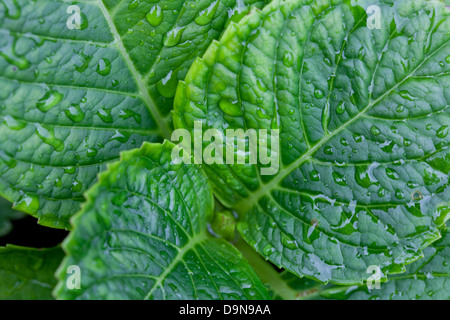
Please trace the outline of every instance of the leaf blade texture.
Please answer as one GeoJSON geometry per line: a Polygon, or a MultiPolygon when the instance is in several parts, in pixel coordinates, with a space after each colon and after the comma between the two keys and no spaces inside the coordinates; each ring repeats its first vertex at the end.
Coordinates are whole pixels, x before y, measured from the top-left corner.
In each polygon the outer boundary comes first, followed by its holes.
{"type": "Polygon", "coordinates": [[[73,2],[40,0],[36,1],[15,0],[0,2],[0,85],[3,89],[0,98],[1,113],[0,136],[0,193],[14,204],[17,209],[35,215],[43,225],[60,228],[70,228],[69,219],[77,211],[84,200],[83,193],[95,182],[97,173],[104,169],[106,163],[117,160],[121,151],[139,147],[144,141],[155,142],[169,137],[172,129],[170,114],[174,89],[178,80],[183,77],[192,60],[203,53],[212,39],[219,36],[228,20],[238,19],[248,11],[250,5],[262,5],[264,1],[213,1],[214,7],[207,1],[106,1],[93,1],[73,2]],[[78,11],[81,18],[79,28],[68,29],[78,11]],[[198,20],[203,25],[196,29],[198,20]],[[162,37],[166,34],[170,35],[169,39],[162,37]]]}
{"type": "MultiPolygon", "coordinates": [[[[296,295],[298,299],[327,299],[350,300],[444,300],[450,299],[450,295],[448,283],[450,278],[448,267],[450,263],[450,238],[448,225],[442,232],[443,237],[425,249],[423,258],[407,266],[407,271],[403,274],[390,276],[387,281],[381,283],[379,288],[369,288],[366,284],[357,286],[343,286],[323,285],[305,278],[301,279],[288,272],[283,273],[283,278],[292,290],[296,291],[296,295]]],[[[274,299],[282,299],[280,295],[274,294],[274,299]]]]}
{"type": "Polygon", "coordinates": [[[89,200],[82,211],[73,219],[74,229],[63,246],[68,255],[61,266],[58,277],[60,282],[54,294],[61,299],[265,299],[269,297],[267,291],[251,268],[238,251],[225,241],[207,236],[206,223],[213,213],[213,196],[205,176],[197,167],[190,165],[175,165],[171,163],[171,151],[174,146],[167,142],[162,145],[145,143],[140,150],[122,153],[122,161],[111,165],[109,171],[101,174],[100,181],[88,194],[89,200]],[[65,286],[66,275],[65,268],[69,265],[78,265],[81,270],[81,290],[68,290],[65,286]]]}
{"type": "Polygon", "coordinates": [[[260,175],[261,165],[204,165],[219,201],[240,213],[239,228],[245,240],[273,263],[298,275],[325,282],[340,284],[361,284],[368,278],[366,271],[372,265],[379,266],[385,275],[405,272],[405,265],[422,257],[422,250],[440,237],[439,229],[449,217],[448,91],[450,87],[450,21],[448,12],[440,2],[422,1],[413,8],[408,1],[378,1],[382,19],[381,30],[367,27],[366,1],[353,6],[347,1],[296,1],[274,1],[262,10],[253,12],[238,23],[230,25],[220,40],[213,43],[203,57],[194,63],[184,82],[180,82],[175,101],[174,127],[193,130],[195,121],[202,121],[204,129],[280,129],[280,169],[275,175],[260,175]]]}

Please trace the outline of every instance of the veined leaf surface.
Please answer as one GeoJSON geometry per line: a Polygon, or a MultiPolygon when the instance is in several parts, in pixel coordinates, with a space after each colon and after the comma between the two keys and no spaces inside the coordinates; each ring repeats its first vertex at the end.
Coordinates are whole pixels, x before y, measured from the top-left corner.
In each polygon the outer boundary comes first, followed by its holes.
{"type": "Polygon", "coordinates": [[[120,151],[139,147],[143,141],[158,141],[170,137],[171,127],[170,111],[178,79],[182,79],[194,58],[202,54],[213,39],[218,37],[229,19],[238,20],[248,9],[248,5],[262,5],[264,1],[253,0],[177,1],[125,1],[111,0],[99,1],[1,0],[0,5],[0,131],[0,193],[14,204],[17,209],[38,217],[41,224],[61,228],[69,228],[69,219],[79,208],[83,193],[96,181],[96,175],[104,168],[104,164],[118,159],[120,151]],[[81,25],[73,25],[77,11],[81,17],[81,25]]]}
{"type": "Polygon", "coordinates": [[[384,275],[405,272],[405,266],[423,256],[422,249],[441,237],[438,230],[448,218],[450,193],[448,177],[450,166],[449,158],[450,44],[450,11],[439,1],[325,1],[288,0],[272,2],[261,11],[254,11],[238,23],[229,26],[218,43],[214,41],[202,59],[196,59],[184,82],[180,83],[175,101],[174,121],[176,128],[194,129],[194,121],[203,121],[203,129],[280,129],[280,169],[275,175],[260,175],[261,165],[205,165],[217,197],[240,214],[239,228],[245,240],[273,263],[294,273],[324,282],[330,281],[339,284],[359,284],[368,278],[367,269],[372,265],[380,267],[384,275]],[[380,29],[367,27],[370,21],[366,12],[370,4],[380,9],[380,29]]]}
{"type": "Polygon", "coordinates": [[[64,256],[63,251],[59,247],[47,249],[35,249],[10,245],[0,248],[0,300],[49,300],[53,299],[52,292],[57,282],[54,275],[57,268],[64,256]]]}
{"type": "Polygon", "coordinates": [[[60,269],[59,276],[60,282],[55,292],[57,297],[63,299],[262,299],[268,298],[267,291],[240,253],[224,240],[210,237],[207,233],[207,222],[213,213],[213,195],[205,175],[196,165],[172,164],[171,157],[172,144],[165,141],[163,145],[146,143],[140,150],[122,153],[122,160],[109,166],[109,170],[100,175],[100,181],[87,194],[88,200],[83,209],[73,220],[73,230],[63,246],[68,255],[60,269]],[[65,285],[67,275],[65,271],[68,265],[79,265],[82,274],[80,290],[68,290],[65,285]]]}
{"type": "MultiPolygon", "coordinates": [[[[379,289],[375,287],[369,288],[367,284],[356,286],[334,286],[330,285],[326,286],[305,278],[300,279],[292,274],[287,272],[283,273],[283,278],[290,287],[297,292],[297,299],[310,299],[373,300],[377,299],[386,300],[450,300],[450,275],[449,271],[450,261],[450,230],[448,226],[442,232],[443,238],[437,241],[425,249],[423,258],[407,266],[407,273],[390,276],[386,282],[380,283],[379,289]]],[[[274,298],[282,298],[279,295],[274,298]]],[[[372,281],[370,285],[375,285],[372,281]]]]}

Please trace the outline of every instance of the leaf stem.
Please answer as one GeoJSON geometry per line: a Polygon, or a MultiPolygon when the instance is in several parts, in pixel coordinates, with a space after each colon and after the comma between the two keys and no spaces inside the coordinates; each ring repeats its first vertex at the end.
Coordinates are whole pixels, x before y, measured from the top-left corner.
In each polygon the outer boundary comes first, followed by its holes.
{"type": "Polygon", "coordinates": [[[275,268],[272,264],[266,261],[250,246],[240,237],[239,238],[236,244],[235,242],[235,247],[240,251],[253,268],[264,284],[268,285],[273,292],[284,300],[294,300],[298,299],[298,292],[289,287],[286,282],[282,279],[281,275],[275,268]]]}

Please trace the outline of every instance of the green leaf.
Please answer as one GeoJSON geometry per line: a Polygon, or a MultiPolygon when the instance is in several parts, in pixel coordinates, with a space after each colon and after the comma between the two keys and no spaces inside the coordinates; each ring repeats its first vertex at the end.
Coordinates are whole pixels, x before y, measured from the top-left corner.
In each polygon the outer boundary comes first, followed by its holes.
{"type": "Polygon", "coordinates": [[[327,299],[372,300],[376,299],[387,300],[421,300],[425,299],[444,300],[450,300],[450,274],[449,270],[450,262],[450,228],[448,227],[442,231],[443,238],[434,243],[429,247],[424,250],[424,257],[408,266],[406,273],[389,277],[387,282],[380,283],[380,288],[369,289],[366,284],[357,286],[326,286],[305,278],[301,279],[288,272],[284,272],[282,277],[292,290],[297,291],[297,297],[301,299],[327,299]]]}
{"type": "Polygon", "coordinates": [[[280,129],[280,152],[274,158],[280,160],[280,168],[275,175],[261,175],[262,165],[222,164],[204,165],[219,201],[240,213],[238,227],[246,241],[273,263],[298,275],[325,282],[329,281],[340,284],[359,284],[367,278],[367,268],[373,265],[380,267],[385,276],[405,271],[405,266],[423,256],[422,249],[440,237],[438,229],[449,218],[450,206],[448,133],[450,96],[450,13],[440,2],[430,1],[361,1],[352,6],[349,1],[320,1],[290,0],[273,2],[260,11],[255,11],[237,23],[229,26],[219,42],[213,42],[202,59],[197,59],[178,89],[175,101],[174,127],[193,130],[195,121],[202,121],[204,129],[280,129]],[[381,11],[381,29],[369,29],[366,11],[369,4],[377,4],[381,11]]]}
{"type": "Polygon", "coordinates": [[[0,197],[0,237],[7,235],[10,232],[12,228],[11,220],[15,220],[23,218],[24,215],[21,213],[11,209],[11,204],[6,200],[0,197]]]}
{"type": "Polygon", "coordinates": [[[13,202],[15,208],[37,217],[42,225],[60,228],[70,228],[69,219],[77,211],[84,200],[83,194],[96,180],[96,174],[105,168],[105,164],[118,159],[120,151],[139,147],[143,141],[161,141],[163,137],[169,138],[172,129],[170,112],[177,81],[183,78],[193,59],[203,53],[212,40],[220,35],[229,18],[237,20],[246,13],[250,4],[263,5],[263,0],[182,1],[121,1],[115,0],[89,1],[1,0],[0,5],[0,123],[0,194],[13,202]],[[78,7],[81,18],[80,29],[69,29],[67,24],[73,23],[74,5],[78,7]]]}
{"type": "Polygon", "coordinates": [[[57,282],[54,275],[57,268],[64,256],[63,251],[58,247],[47,249],[37,249],[9,245],[0,248],[0,300],[48,300],[53,299],[52,292],[57,282]]]}
{"type": "Polygon", "coordinates": [[[197,166],[171,163],[172,143],[166,142],[162,145],[145,143],[141,149],[122,153],[122,160],[109,166],[109,170],[100,175],[99,182],[87,194],[88,200],[83,209],[73,220],[73,230],[63,246],[68,255],[59,270],[60,283],[55,291],[56,297],[64,299],[268,299],[267,291],[251,268],[236,249],[222,239],[213,238],[207,234],[207,221],[212,218],[214,202],[211,189],[204,173],[197,166]],[[65,285],[67,275],[65,271],[68,265],[79,265],[81,272],[81,290],[68,290],[65,285]]]}
{"type": "Polygon", "coordinates": [[[448,226],[443,232],[443,238],[424,250],[424,258],[413,263],[407,267],[407,272],[400,275],[389,277],[387,283],[380,283],[380,289],[369,289],[365,285],[343,288],[335,287],[326,290],[320,294],[327,299],[360,299],[364,300],[371,299],[411,300],[414,299],[425,300],[429,299],[438,300],[450,300],[450,274],[449,270],[450,262],[450,229],[448,226]]]}

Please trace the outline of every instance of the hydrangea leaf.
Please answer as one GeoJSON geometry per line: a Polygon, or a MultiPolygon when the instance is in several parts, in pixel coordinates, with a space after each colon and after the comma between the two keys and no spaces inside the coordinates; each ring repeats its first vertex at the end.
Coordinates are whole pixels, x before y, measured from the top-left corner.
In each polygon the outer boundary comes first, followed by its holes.
{"type": "MultiPolygon", "coordinates": [[[[439,300],[450,300],[450,274],[449,270],[450,262],[450,229],[447,222],[447,228],[442,231],[443,237],[424,250],[424,258],[421,259],[407,266],[407,273],[390,276],[387,281],[380,284],[379,288],[369,288],[366,284],[357,286],[337,286],[329,285],[325,286],[317,282],[304,278],[299,278],[288,272],[283,273],[282,278],[296,294],[297,299],[322,299],[373,300],[377,299],[386,300],[426,300],[430,299],[439,300]]],[[[275,295],[275,300],[283,297],[275,295]]]]}
{"type": "Polygon", "coordinates": [[[0,194],[12,202],[17,209],[36,216],[43,225],[60,228],[70,228],[69,219],[77,211],[84,200],[83,194],[96,180],[96,175],[104,168],[104,164],[118,159],[120,151],[139,147],[143,141],[159,141],[170,136],[172,126],[169,115],[178,78],[183,78],[193,59],[204,52],[212,40],[220,35],[227,21],[239,19],[253,4],[261,6],[264,1],[246,0],[187,1],[181,0],[147,1],[83,1],[15,0],[0,2],[0,161],[0,194]],[[80,20],[77,26],[77,13],[80,20]]]}
{"type": "Polygon", "coordinates": [[[0,300],[48,300],[53,299],[52,292],[57,282],[54,274],[64,256],[63,251],[58,247],[47,249],[35,249],[10,245],[0,248],[0,300]]]}
{"type": "Polygon", "coordinates": [[[328,289],[321,293],[321,296],[328,299],[350,299],[355,300],[380,299],[385,300],[389,299],[394,300],[450,300],[450,229],[448,226],[442,233],[443,237],[424,250],[424,258],[417,261],[408,266],[406,273],[389,277],[387,282],[380,284],[380,289],[370,289],[366,286],[362,285],[358,286],[343,288],[336,287],[328,289]]]}
{"type": "Polygon", "coordinates": [[[108,170],[100,175],[99,182],[87,194],[88,199],[81,212],[73,218],[73,230],[63,245],[67,255],[59,271],[60,282],[54,294],[61,299],[265,299],[269,297],[267,291],[251,268],[238,251],[225,241],[208,235],[207,222],[213,215],[213,195],[205,174],[195,165],[175,164],[171,161],[172,144],[166,141],[163,145],[145,143],[141,149],[122,153],[121,161],[110,165],[108,170]],[[65,271],[68,265],[78,265],[81,271],[81,290],[69,290],[65,285],[68,276],[65,271]]]}
{"type": "MultiPolygon", "coordinates": [[[[219,42],[213,42],[203,57],[194,63],[184,82],[180,82],[175,100],[174,127],[193,130],[196,121],[201,121],[204,130],[253,129],[280,130],[279,170],[274,175],[261,175],[262,165],[222,164],[204,165],[220,201],[240,214],[238,226],[245,240],[270,261],[298,275],[325,282],[330,281],[339,284],[359,284],[365,281],[369,266],[378,266],[385,276],[405,271],[405,266],[423,256],[422,250],[440,237],[439,229],[449,217],[450,191],[448,177],[450,166],[449,142],[450,58],[450,11],[437,1],[324,1],[289,0],[272,2],[261,10],[256,10],[237,23],[230,24],[219,42]],[[381,20],[378,29],[373,23],[370,5],[377,5],[381,20]]],[[[235,155],[243,153],[235,147],[235,155]]],[[[251,155],[246,151],[247,164],[251,155]]]]}

